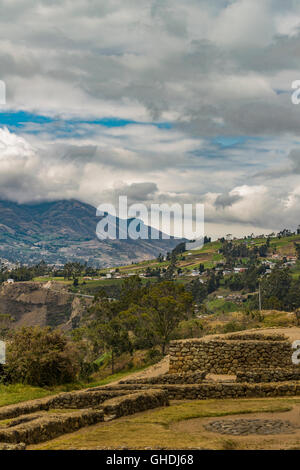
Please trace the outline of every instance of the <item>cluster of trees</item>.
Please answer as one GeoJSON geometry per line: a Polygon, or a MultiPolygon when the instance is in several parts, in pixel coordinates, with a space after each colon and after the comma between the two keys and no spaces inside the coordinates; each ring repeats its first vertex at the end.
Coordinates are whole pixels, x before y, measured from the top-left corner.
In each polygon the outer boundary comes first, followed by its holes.
{"type": "Polygon", "coordinates": [[[83,325],[72,331],[72,342],[61,331],[38,327],[32,328],[24,328],[9,333],[7,337],[7,361],[3,376],[6,382],[17,382],[41,386],[51,386],[73,382],[81,378],[86,378],[96,369],[95,360],[104,353],[109,353],[111,360],[112,374],[115,368],[115,359],[121,354],[125,352],[133,353],[135,349],[148,349],[160,347],[163,355],[169,342],[173,338],[177,328],[182,321],[188,321],[194,318],[194,306],[193,295],[186,290],[184,286],[174,282],[166,281],[143,285],[138,275],[125,280],[118,300],[108,298],[106,293],[102,289],[96,296],[83,325]]]}
{"type": "Polygon", "coordinates": [[[42,261],[37,264],[32,266],[20,266],[9,270],[6,266],[2,265],[0,268],[0,283],[4,282],[8,279],[11,278],[17,281],[29,281],[36,277],[48,275],[55,277],[63,277],[66,279],[71,279],[75,280],[79,277],[83,275],[88,276],[98,275],[99,271],[92,267],[86,264],[82,264],[79,262],[69,262],[65,264],[62,268],[54,268],[51,266],[46,264],[45,261],[42,261]]]}
{"type": "Polygon", "coordinates": [[[269,276],[262,279],[261,283],[261,287],[262,309],[272,309],[292,311],[300,307],[300,279],[293,279],[288,269],[276,267],[269,276]]]}
{"type": "Polygon", "coordinates": [[[265,273],[266,267],[262,265],[257,266],[257,265],[253,264],[248,267],[247,271],[240,273],[233,274],[225,279],[225,286],[229,288],[233,291],[245,290],[249,292],[253,292],[257,290],[259,282],[260,277],[265,273]]]}
{"type": "Polygon", "coordinates": [[[270,239],[268,238],[265,244],[258,246],[250,247],[245,243],[234,243],[228,240],[222,239],[222,245],[218,252],[223,254],[225,258],[227,266],[233,266],[237,260],[241,260],[243,258],[249,258],[251,263],[255,262],[258,256],[261,257],[267,257],[268,251],[270,244],[270,239]]]}
{"type": "Polygon", "coordinates": [[[217,290],[220,286],[221,282],[223,278],[223,274],[222,271],[217,271],[213,268],[207,270],[207,277],[205,281],[198,279],[198,278],[193,280],[186,285],[186,290],[192,294],[194,300],[198,305],[204,302],[208,295],[217,290]]]}
{"type": "Polygon", "coordinates": [[[181,321],[192,316],[193,312],[193,296],[185,290],[184,286],[168,281],[164,281],[143,286],[139,277],[134,276],[124,281],[119,300],[109,300],[103,290],[98,294],[90,310],[90,318],[86,326],[81,329],[82,338],[86,337],[92,345],[93,353],[95,358],[105,350],[111,352],[112,372],[114,371],[114,358],[124,352],[132,352],[136,349],[152,348],[159,345],[163,354],[169,341],[172,337],[173,332],[181,321]]]}
{"type": "Polygon", "coordinates": [[[50,269],[44,261],[42,261],[36,265],[30,266],[20,266],[14,269],[9,270],[6,266],[1,265],[0,276],[0,283],[5,281],[10,278],[14,279],[16,281],[30,281],[35,277],[44,275],[48,273],[50,269]]]}

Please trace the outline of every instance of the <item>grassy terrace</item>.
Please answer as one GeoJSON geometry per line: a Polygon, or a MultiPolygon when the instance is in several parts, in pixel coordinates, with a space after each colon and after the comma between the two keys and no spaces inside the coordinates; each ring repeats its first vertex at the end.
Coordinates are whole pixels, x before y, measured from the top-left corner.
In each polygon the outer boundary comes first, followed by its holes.
{"type": "Polygon", "coordinates": [[[247,414],[268,413],[264,416],[276,414],[276,418],[284,419],[285,413],[290,412],[295,408],[299,411],[300,398],[288,398],[207,400],[199,401],[173,402],[170,407],[155,409],[106,423],[102,423],[83,429],[71,434],[62,436],[46,443],[35,445],[28,448],[35,449],[51,450],[58,449],[116,449],[120,448],[133,449],[153,448],[174,449],[195,448],[208,449],[254,448],[267,448],[273,444],[279,447],[285,440],[287,448],[300,446],[299,435],[281,436],[278,444],[273,436],[246,436],[242,437],[222,436],[207,432],[203,427],[203,423],[210,417],[239,416],[243,417],[247,414]]]}
{"type": "Polygon", "coordinates": [[[47,387],[43,388],[20,384],[6,385],[0,385],[0,407],[30,400],[37,399],[63,392],[66,392],[74,390],[78,390],[91,387],[95,387],[105,385],[123,378],[130,374],[144,370],[144,369],[150,365],[146,365],[146,366],[123,371],[117,373],[98,380],[95,380],[87,383],[83,382],[73,383],[55,387],[47,387]]]}

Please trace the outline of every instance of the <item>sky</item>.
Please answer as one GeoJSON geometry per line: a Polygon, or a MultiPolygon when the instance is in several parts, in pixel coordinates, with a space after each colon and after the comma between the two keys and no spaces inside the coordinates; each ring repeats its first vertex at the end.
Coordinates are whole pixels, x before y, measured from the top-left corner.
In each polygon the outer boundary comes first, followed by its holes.
{"type": "Polygon", "coordinates": [[[292,103],[292,82],[300,79],[300,1],[294,0],[152,0],[0,0],[0,79],[6,84],[6,104],[0,104],[0,198],[21,203],[74,198],[97,206],[102,203],[115,203],[119,195],[127,195],[129,203],[205,204],[205,233],[214,238],[230,233],[239,236],[251,233],[269,233],[286,227],[294,229],[300,224],[300,106],[292,103]]]}

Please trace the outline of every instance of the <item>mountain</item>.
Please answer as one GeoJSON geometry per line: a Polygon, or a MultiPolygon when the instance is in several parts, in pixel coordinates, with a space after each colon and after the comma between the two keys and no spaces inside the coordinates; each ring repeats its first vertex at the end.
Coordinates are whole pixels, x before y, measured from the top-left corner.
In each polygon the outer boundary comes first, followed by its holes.
{"type": "MultiPolygon", "coordinates": [[[[33,264],[42,260],[48,263],[63,264],[68,261],[75,261],[86,262],[90,265],[104,267],[115,265],[121,265],[144,260],[154,258],[160,253],[165,253],[172,250],[182,239],[162,239],[163,234],[158,231],[158,239],[154,240],[149,239],[99,240],[96,235],[96,227],[101,218],[96,216],[96,209],[92,206],[76,200],[61,200],[52,202],[46,202],[35,204],[19,204],[8,201],[0,201],[0,258],[13,262],[19,262],[33,264]]],[[[113,218],[118,230],[121,219],[113,218]]],[[[144,229],[150,232],[151,228],[144,225],[144,229]]],[[[125,224],[129,224],[134,219],[129,219],[125,224]]]]}

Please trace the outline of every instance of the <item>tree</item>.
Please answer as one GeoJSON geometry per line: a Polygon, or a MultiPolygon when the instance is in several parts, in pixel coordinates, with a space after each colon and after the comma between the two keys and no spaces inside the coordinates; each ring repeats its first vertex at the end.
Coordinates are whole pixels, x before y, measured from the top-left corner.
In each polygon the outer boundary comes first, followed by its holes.
{"type": "Polygon", "coordinates": [[[214,272],[213,269],[210,273],[207,283],[207,290],[208,294],[209,294],[215,291],[218,287],[216,277],[214,272]]]}
{"type": "Polygon", "coordinates": [[[297,256],[297,259],[300,260],[300,244],[298,243],[294,243],[295,248],[297,256]]]}
{"type": "Polygon", "coordinates": [[[207,288],[205,284],[199,281],[201,280],[197,279],[194,279],[186,286],[187,291],[191,293],[193,297],[194,301],[200,304],[204,301],[208,294],[207,288]]]}
{"type": "Polygon", "coordinates": [[[225,284],[233,291],[237,291],[243,289],[244,285],[242,277],[240,274],[234,274],[227,278],[225,284]]]}
{"type": "Polygon", "coordinates": [[[262,245],[261,245],[258,250],[259,250],[259,256],[262,257],[266,257],[268,253],[268,245],[266,244],[262,245]]]}
{"type": "Polygon", "coordinates": [[[199,273],[201,274],[205,271],[205,267],[203,263],[200,263],[199,266],[199,273]]]}
{"type": "Polygon", "coordinates": [[[260,270],[254,265],[256,264],[252,264],[243,274],[242,279],[243,284],[244,282],[244,287],[250,291],[250,292],[254,292],[257,289],[258,285],[260,270]]]}
{"type": "Polygon", "coordinates": [[[123,281],[121,290],[120,294],[119,307],[119,312],[128,308],[130,304],[135,303],[139,300],[144,290],[142,286],[142,282],[139,276],[135,275],[128,278],[123,281]]]}
{"type": "Polygon", "coordinates": [[[290,287],[287,297],[286,303],[288,307],[292,310],[296,309],[300,307],[300,280],[298,279],[292,281],[290,287]]]}
{"type": "Polygon", "coordinates": [[[153,341],[160,345],[162,350],[162,354],[165,354],[165,349],[171,338],[172,334],[180,321],[188,318],[192,312],[193,300],[192,295],[186,291],[182,285],[178,285],[168,281],[165,281],[156,285],[150,287],[138,304],[132,305],[128,311],[123,314],[129,318],[135,318],[136,322],[135,331],[147,337],[152,337],[153,341]]]}
{"type": "Polygon", "coordinates": [[[111,371],[114,375],[115,367],[115,357],[123,353],[128,351],[132,352],[132,345],[129,336],[128,331],[125,326],[125,324],[120,315],[118,315],[110,319],[110,320],[98,325],[100,334],[104,345],[111,353],[111,371]]]}
{"type": "Polygon", "coordinates": [[[170,280],[173,278],[174,274],[176,271],[176,266],[177,258],[175,253],[173,252],[172,251],[171,257],[170,264],[169,264],[164,276],[166,280],[170,280]]]}
{"type": "Polygon", "coordinates": [[[274,305],[275,298],[279,300],[279,304],[283,309],[285,305],[288,305],[288,298],[289,292],[291,285],[292,279],[288,269],[281,269],[277,266],[269,276],[264,278],[261,283],[261,290],[262,296],[263,306],[268,305],[267,300],[272,297],[272,302],[274,305]]]}
{"type": "Polygon", "coordinates": [[[178,244],[172,251],[173,254],[178,255],[185,252],[186,250],[186,243],[184,242],[182,242],[178,244]]]}
{"type": "Polygon", "coordinates": [[[124,352],[128,351],[132,352],[132,344],[129,337],[129,331],[123,317],[121,315],[122,306],[128,305],[126,302],[127,299],[123,299],[124,303],[122,305],[122,301],[111,301],[102,295],[98,296],[90,311],[94,315],[94,319],[89,326],[88,330],[89,334],[89,338],[92,342],[95,355],[98,356],[102,350],[108,350],[111,354],[111,363],[112,375],[114,372],[115,358],[124,352]]]}
{"type": "Polygon", "coordinates": [[[38,386],[52,386],[71,382],[75,380],[79,371],[78,351],[76,350],[75,346],[68,342],[61,332],[57,331],[51,331],[50,328],[28,327],[17,331],[12,334],[10,339],[7,343],[7,357],[6,372],[10,381],[23,383],[38,386]]]}
{"type": "Polygon", "coordinates": [[[296,313],[296,321],[298,326],[300,326],[300,309],[296,310],[295,315],[296,313]]]}

